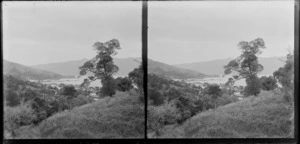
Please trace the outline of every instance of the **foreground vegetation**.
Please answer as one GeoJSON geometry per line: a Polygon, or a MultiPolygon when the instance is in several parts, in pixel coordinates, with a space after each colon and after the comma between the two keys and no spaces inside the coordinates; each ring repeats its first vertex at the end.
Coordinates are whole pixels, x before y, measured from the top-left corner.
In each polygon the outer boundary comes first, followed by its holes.
{"type": "Polygon", "coordinates": [[[238,101],[238,98],[230,95],[230,90],[223,88],[222,89],[217,85],[209,85],[203,89],[197,86],[183,82],[176,81],[164,79],[159,77],[155,75],[149,75],[148,88],[148,105],[147,130],[148,134],[153,135],[160,136],[162,133],[165,126],[181,124],[195,115],[199,113],[238,101]]]}
{"type": "Polygon", "coordinates": [[[257,57],[265,47],[263,39],[259,38],[249,42],[242,41],[239,44],[242,54],[237,58],[229,62],[228,65],[224,66],[225,74],[233,74],[224,85],[212,84],[204,84],[201,86],[197,86],[181,81],[170,80],[160,76],[151,74],[148,77],[148,119],[147,132],[149,138],[286,138],[293,137],[294,125],[294,106],[293,102],[294,92],[294,54],[290,52],[287,56],[284,66],[275,71],[272,76],[268,76],[258,77],[258,73],[263,70],[263,66],[259,64],[257,57]],[[246,79],[246,87],[238,87],[234,86],[235,81],[242,78],[246,79]]]}
{"type": "Polygon", "coordinates": [[[215,110],[211,110],[200,113],[192,117],[181,125],[171,125],[164,127],[161,131],[161,135],[152,135],[152,137],[171,138],[293,138],[293,128],[294,127],[293,120],[293,104],[287,101],[283,93],[279,90],[271,92],[263,91],[258,97],[252,96],[234,103],[219,107],[215,110]]]}
{"type": "Polygon", "coordinates": [[[5,97],[4,102],[6,105],[4,108],[4,136],[9,139],[30,138],[138,138],[144,136],[144,105],[142,97],[137,89],[133,89],[132,85],[130,90],[124,91],[128,83],[118,83],[118,89],[121,90],[111,97],[106,97],[100,94],[98,102],[88,95],[91,92],[83,86],[76,89],[71,85],[64,85],[60,88],[54,88],[50,86],[39,83],[20,80],[11,76],[5,76],[5,97]]]}
{"type": "Polygon", "coordinates": [[[50,117],[41,123],[37,126],[32,128],[28,128],[20,131],[18,138],[41,138],[45,139],[52,138],[143,138],[144,134],[144,107],[139,100],[138,95],[133,91],[131,92],[119,92],[112,98],[109,97],[103,98],[95,102],[79,107],[77,107],[68,112],[59,113],[50,117]]]}

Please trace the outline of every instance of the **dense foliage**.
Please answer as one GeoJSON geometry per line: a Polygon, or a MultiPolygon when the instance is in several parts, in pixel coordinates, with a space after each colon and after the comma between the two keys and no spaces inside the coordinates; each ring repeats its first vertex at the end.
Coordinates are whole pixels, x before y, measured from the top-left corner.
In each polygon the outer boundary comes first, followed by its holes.
{"type": "Polygon", "coordinates": [[[160,135],[160,132],[164,126],[175,124],[180,124],[200,112],[230,103],[237,101],[237,98],[236,98],[224,93],[223,94],[224,90],[219,87],[219,85],[213,84],[209,84],[204,88],[190,84],[180,81],[176,81],[162,78],[153,74],[149,74],[148,77],[148,125],[147,125],[149,134],[153,132],[157,135],[160,135]]]}
{"type": "Polygon", "coordinates": [[[279,68],[278,70],[273,73],[273,75],[278,81],[282,86],[284,91],[285,91],[285,99],[290,102],[292,103],[293,102],[294,94],[294,54],[290,52],[291,53],[287,54],[287,59],[284,66],[279,68]]]}
{"type": "Polygon", "coordinates": [[[21,126],[32,125],[36,125],[47,118],[51,116],[64,110],[69,110],[73,108],[95,101],[93,99],[82,94],[76,90],[74,86],[70,85],[62,85],[61,89],[44,84],[19,79],[14,77],[10,75],[4,75],[4,97],[5,111],[4,115],[5,119],[5,132],[8,137],[13,138],[18,135],[18,131],[21,126]]]}
{"type": "Polygon", "coordinates": [[[274,90],[274,89],[278,87],[276,79],[273,78],[275,77],[269,76],[270,77],[264,76],[260,78],[262,88],[261,86],[261,88],[266,91],[274,90]]]}
{"type": "Polygon", "coordinates": [[[144,87],[144,81],[143,76],[144,78],[143,66],[141,63],[140,66],[137,68],[136,68],[128,74],[129,79],[130,79],[136,88],[135,87],[136,92],[137,90],[139,94],[139,100],[143,103],[145,102],[144,87]]]}
{"type": "Polygon", "coordinates": [[[294,55],[290,53],[290,54],[287,55],[287,61],[286,59],[285,64],[284,66],[279,68],[278,70],[273,73],[273,75],[283,87],[289,89],[293,89],[294,85],[293,87],[294,81],[293,82],[294,78],[294,55]]]}
{"type": "Polygon", "coordinates": [[[132,89],[133,89],[132,82],[128,77],[123,77],[125,78],[119,77],[117,79],[116,77],[117,89],[117,90],[121,91],[125,92],[123,91],[128,91],[132,89]]]}

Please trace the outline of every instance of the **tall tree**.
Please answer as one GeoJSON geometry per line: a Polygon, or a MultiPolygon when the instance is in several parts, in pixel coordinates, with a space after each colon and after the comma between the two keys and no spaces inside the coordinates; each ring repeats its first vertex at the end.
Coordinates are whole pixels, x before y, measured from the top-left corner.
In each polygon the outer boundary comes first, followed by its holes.
{"type": "Polygon", "coordinates": [[[278,80],[278,82],[282,85],[283,89],[282,89],[285,94],[284,95],[285,100],[290,101],[288,102],[293,102],[294,94],[294,53],[291,53],[290,50],[288,55],[287,53],[287,59],[284,66],[279,68],[278,70],[273,73],[274,78],[278,80]]]}
{"type": "Polygon", "coordinates": [[[278,70],[273,73],[274,78],[276,78],[282,86],[283,87],[287,89],[293,90],[294,74],[294,54],[293,54],[290,52],[286,55],[287,59],[284,66],[279,68],[278,70]]]}
{"type": "Polygon", "coordinates": [[[132,80],[133,83],[137,86],[138,90],[142,96],[144,94],[143,87],[143,77],[144,75],[143,70],[143,66],[142,64],[137,68],[136,68],[128,74],[129,79],[132,80]]]}
{"type": "Polygon", "coordinates": [[[113,76],[114,72],[115,73],[120,69],[114,64],[112,56],[116,55],[117,51],[115,50],[119,50],[121,49],[119,41],[117,39],[113,39],[111,40],[103,43],[101,42],[97,42],[93,45],[97,52],[97,55],[92,59],[86,62],[83,66],[79,67],[80,71],[80,75],[84,75],[88,73],[89,72],[94,74],[93,76],[89,76],[89,81],[93,81],[99,79],[101,79],[102,86],[101,91],[100,89],[101,94],[111,96],[115,94],[116,90],[116,86],[111,84],[115,84],[113,76]]]}
{"type": "Polygon", "coordinates": [[[238,46],[242,52],[240,56],[235,59],[231,61],[225,66],[224,65],[225,71],[223,72],[227,75],[228,74],[233,74],[233,77],[237,80],[243,78],[247,79],[246,80],[247,85],[245,88],[245,94],[246,96],[253,95],[257,96],[260,92],[260,86],[259,88],[260,83],[259,78],[258,80],[257,74],[263,70],[263,66],[258,62],[258,58],[257,56],[263,52],[261,50],[265,48],[265,44],[263,39],[262,38],[258,38],[249,42],[243,41],[239,42],[238,46]]]}

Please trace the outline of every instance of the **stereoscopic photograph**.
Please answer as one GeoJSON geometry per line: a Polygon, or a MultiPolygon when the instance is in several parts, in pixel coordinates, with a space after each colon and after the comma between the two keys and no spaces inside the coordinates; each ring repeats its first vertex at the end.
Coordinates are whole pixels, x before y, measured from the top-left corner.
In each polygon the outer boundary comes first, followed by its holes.
{"type": "Polygon", "coordinates": [[[208,138],[212,139],[225,138],[294,138],[294,132],[294,10],[295,1],[172,1],[164,2],[151,0],[148,4],[148,71],[147,134],[148,138],[190,138],[203,139],[208,138]]]}
{"type": "Polygon", "coordinates": [[[37,2],[31,1],[2,2],[3,42],[3,71],[4,95],[3,99],[4,139],[76,139],[139,138],[144,138],[145,132],[145,112],[143,85],[142,46],[141,35],[142,23],[142,2],[116,2],[92,1],[88,2],[80,1],[41,1],[37,2]]]}
{"type": "Polygon", "coordinates": [[[295,138],[295,110],[294,89],[295,72],[294,68],[298,50],[295,29],[297,23],[295,17],[295,3],[299,12],[299,4],[291,0],[285,1],[88,1],[2,1],[3,116],[4,140],[21,139],[100,139],[136,139],[149,142],[153,139],[218,139],[295,138]]]}

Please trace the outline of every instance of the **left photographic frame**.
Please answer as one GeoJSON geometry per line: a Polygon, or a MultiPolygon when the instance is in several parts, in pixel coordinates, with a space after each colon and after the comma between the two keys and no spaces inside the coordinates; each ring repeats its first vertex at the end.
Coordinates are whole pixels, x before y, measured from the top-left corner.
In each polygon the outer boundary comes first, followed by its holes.
{"type": "Polygon", "coordinates": [[[124,139],[145,139],[145,108],[143,84],[142,39],[142,1],[111,2],[105,1],[92,1],[88,2],[78,1],[67,2],[43,1],[36,2],[29,1],[25,2],[2,2],[3,31],[2,36],[3,46],[3,103],[4,139],[124,139]]]}

